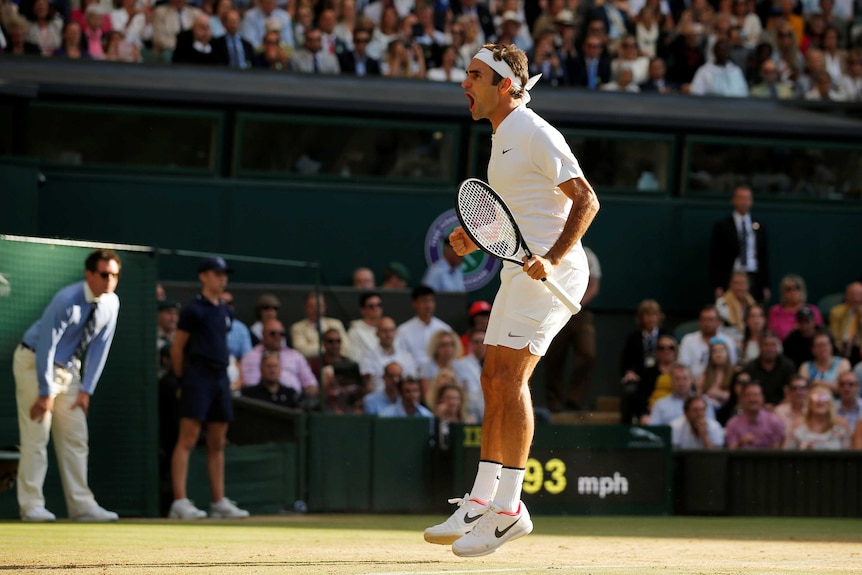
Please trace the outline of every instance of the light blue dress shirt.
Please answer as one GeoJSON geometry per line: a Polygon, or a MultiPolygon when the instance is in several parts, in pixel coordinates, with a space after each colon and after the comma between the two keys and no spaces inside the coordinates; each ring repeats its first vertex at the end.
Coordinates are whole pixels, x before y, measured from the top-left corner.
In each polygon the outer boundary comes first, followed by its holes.
{"type": "Polygon", "coordinates": [[[252,350],[252,343],[249,329],[244,323],[237,319],[234,319],[231,325],[231,328],[227,335],[227,344],[230,355],[239,360],[247,353],[252,350]]]}
{"type": "MultiPolygon", "coordinates": [[[[50,384],[54,379],[54,365],[69,368],[73,366],[74,355],[83,337],[86,323],[96,300],[86,283],[82,281],[62,288],[54,297],[38,320],[27,330],[22,340],[24,344],[35,351],[36,370],[40,397],[50,396],[50,384]]],[[[119,299],[115,293],[100,295],[95,315],[95,332],[82,360],[84,366],[80,390],[89,394],[93,393],[105,364],[115,331],[119,309],[119,299]]]]}
{"type": "Polygon", "coordinates": [[[432,288],[438,292],[465,292],[464,276],[460,266],[453,269],[445,259],[440,259],[432,264],[427,270],[422,280],[422,284],[432,288]]]}

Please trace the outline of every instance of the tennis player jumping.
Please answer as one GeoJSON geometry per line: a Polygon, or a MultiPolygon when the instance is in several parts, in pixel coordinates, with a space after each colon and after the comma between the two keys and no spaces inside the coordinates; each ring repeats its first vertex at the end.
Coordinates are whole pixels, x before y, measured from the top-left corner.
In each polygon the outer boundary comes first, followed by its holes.
{"type": "MultiPolygon", "coordinates": [[[[481,375],[485,403],[480,462],[472,490],[462,499],[449,500],[459,507],[444,523],[426,529],[424,538],[431,543],[450,544],[457,556],[474,557],[493,553],[501,544],[528,534],[534,529],[529,513],[520,498],[525,468],[534,431],[534,418],[528,382],[541,357],[545,354],[553,338],[571,317],[571,311],[537,280],[552,276],[579,303],[587,287],[589,271],[581,240],[599,209],[598,199],[561,133],[525,105],[530,101],[529,90],[540,77],[528,78],[528,61],[525,53],[513,45],[487,44],[473,57],[463,83],[473,120],[489,119],[493,129],[491,156],[488,168],[489,183],[500,194],[511,210],[531,251],[536,255],[524,261],[523,268],[505,261],[501,273],[501,285],[495,298],[485,338],[488,350],[481,375]]],[[[459,226],[448,237],[458,255],[466,255],[478,248],[459,226]]]]}

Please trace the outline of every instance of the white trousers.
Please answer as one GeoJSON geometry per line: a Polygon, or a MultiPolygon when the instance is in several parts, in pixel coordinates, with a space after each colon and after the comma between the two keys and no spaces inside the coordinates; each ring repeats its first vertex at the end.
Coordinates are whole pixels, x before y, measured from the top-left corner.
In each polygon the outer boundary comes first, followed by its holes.
{"type": "Polygon", "coordinates": [[[17,482],[17,494],[21,515],[37,507],[46,507],[43,486],[47,471],[47,444],[52,434],[69,516],[74,517],[87,513],[97,504],[88,485],[88,428],[86,416],[81,408],[70,409],[77,398],[80,387],[79,365],[72,370],[54,366],[54,379],[49,389],[54,400],[53,411],[46,413],[41,423],[30,419],[30,409],[39,397],[34,352],[18,345],[13,358],[13,373],[16,384],[16,394],[20,439],[20,455],[17,482]]]}

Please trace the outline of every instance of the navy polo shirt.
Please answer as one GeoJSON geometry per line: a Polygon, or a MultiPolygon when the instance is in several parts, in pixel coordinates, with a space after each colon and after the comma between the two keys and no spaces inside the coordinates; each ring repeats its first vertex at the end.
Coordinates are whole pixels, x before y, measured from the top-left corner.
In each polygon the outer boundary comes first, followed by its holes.
{"type": "Polygon", "coordinates": [[[229,353],[227,343],[227,335],[233,321],[232,311],[220,301],[217,306],[201,294],[197,296],[181,309],[178,325],[178,329],[188,332],[190,336],[185,350],[187,360],[193,364],[216,368],[226,368],[229,364],[229,353]]]}

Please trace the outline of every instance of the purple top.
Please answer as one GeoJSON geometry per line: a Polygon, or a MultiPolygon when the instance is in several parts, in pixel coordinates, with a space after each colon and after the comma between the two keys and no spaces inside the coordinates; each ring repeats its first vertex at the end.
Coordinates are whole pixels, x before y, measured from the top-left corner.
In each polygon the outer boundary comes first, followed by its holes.
{"type": "Polygon", "coordinates": [[[750,423],[746,414],[741,413],[731,418],[726,424],[726,445],[729,447],[733,445],[741,449],[763,449],[780,448],[783,443],[785,435],[785,424],[777,415],[761,409],[754,424],[750,423]],[[753,444],[741,445],[741,438],[750,432],[755,438],[753,444]]]}
{"type": "MultiPolygon", "coordinates": [[[[791,331],[795,329],[797,324],[796,315],[797,312],[784,308],[779,304],[775,304],[769,309],[768,320],[768,327],[770,331],[774,333],[783,341],[791,331]]],[[[808,308],[812,311],[816,325],[823,326],[823,318],[818,308],[810,303],[803,306],[808,308]]]]}

